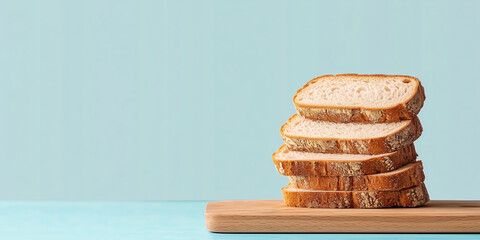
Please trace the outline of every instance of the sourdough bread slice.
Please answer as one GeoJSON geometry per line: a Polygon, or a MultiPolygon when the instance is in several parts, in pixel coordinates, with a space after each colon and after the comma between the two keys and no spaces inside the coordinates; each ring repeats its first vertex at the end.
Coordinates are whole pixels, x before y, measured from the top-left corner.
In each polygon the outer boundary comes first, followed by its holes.
{"type": "Polygon", "coordinates": [[[395,152],[375,155],[349,154],[338,154],[318,153],[298,151],[292,151],[287,148],[286,145],[282,145],[272,156],[276,168],[279,173],[286,176],[290,176],[294,175],[299,176],[319,175],[338,176],[354,176],[380,173],[394,170],[416,160],[417,156],[414,145],[410,144],[405,147],[395,152]]]}
{"type": "Polygon", "coordinates": [[[299,189],[287,187],[282,188],[285,205],[293,207],[326,208],[374,208],[397,207],[417,207],[423,205],[429,201],[429,196],[424,184],[423,183],[417,186],[400,190],[386,191],[332,191],[310,190],[299,189]]]}
{"type": "Polygon", "coordinates": [[[420,185],[425,179],[422,163],[423,162],[419,161],[414,163],[410,163],[400,168],[393,171],[371,175],[351,176],[316,176],[312,175],[308,176],[289,176],[290,181],[289,188],[293,188],[311,190],[345,191],[362,191],[385,190],[398,190],[420,185]]]}
{"type": "Polygon", "coordinates": [[[393,75],[372,75],[342,74],[340,75],[327,75],[316,78],[310,81],[295,94],[293,100],[298,113],[308,118],[327,121],[342,122],[368,122],[372,123],[383,122],[397,122],[402,120],[411,119],[418,114],[423,105],[425,98],[424,90],[420,82],[417,78],[409,76],[393,75]]]}
{"type": "Polygon", "coordinates": [[[385,123],[339,123],[307,119],[295,113],[281,128],[280,132],[284,142],[290,150],[329,153],[371,154],[379,154],[397,151],[416,140],[421,134],[423,129],[417,117],[415,117],[411,120],[404,120],[399,122],[385,123]]]}

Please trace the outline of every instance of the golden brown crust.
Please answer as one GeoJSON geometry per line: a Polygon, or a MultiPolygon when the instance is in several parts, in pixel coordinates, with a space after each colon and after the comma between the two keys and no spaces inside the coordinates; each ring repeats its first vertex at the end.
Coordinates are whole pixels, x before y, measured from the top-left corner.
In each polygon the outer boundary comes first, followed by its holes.
{"type": "Polygon", "coordinates": [[[419,138],[423,130],[419,120],[416,116],[412,119],[409,122],[405,127],[390,135],[376,138],[356,139],[317,138],[302,137],[285,134],[285,128],[290,121],[296,117],[296,113],[280,128],[280,133],[285,144],[290,150],[299,151],[319,152],[324,153],[339,153],[362,154],[379,154],[393,152],[398,150],[412,143],[419,138]]]}
{"type": "Polygon", "coordinates": [[[362,122],[371,123],[394,122],[411,119],[415,117],[423,106],[425,99],[424,89],[419,80],[414,77],[402,75],[383,75],[379,74],[373,75],[345,74],[341,74],[337,75],[326,75],[315,78],[310,81],[297,91],[293,98],[294,104],[299,114],[307,118],[326,121],[341,122],[362,122]],[[357,76],[382,77],[404,77],[412,80],[418,83],[415,94],[410,98],[404,102],[392,107],[383,109],[373,108],[366,108],[334,106],[318,106],[298,103],[296,100],[298,94],[305,88],[322,78],[334,76],[357,76]]]}
{"type": "Polygon", "coordinates": [[[307,176],[311,175],[336,176],[356,176],[361,175],[381,173],[394,170],[416,160],[417,156],[414,145],[410,144],[398,151],[390,153],[380,157],[371,156],[373,157],[366,160],[346,161],[324,160],[320,159],[316,160],[284,160],[280,159],[275,155],[287,147],[285,146],[280,147],[276,153],[272,154],[272,158],[278,172],[283,175],[288,176],[307,176]]]}
{"type": "Polygon", "coordinates": [[[287,206],[296,207],[323,208],[374,208],[397,207],[416,207],[424,205],[425,203],[429,201],[429,196],[424,184],[423,183],[418,186],[401,190],[387,191],[292,191],[287,187],[282,188],[282,192],[284,197],[284,201],[287,206]]]}
{"type": "Polygon", "coordinates": [[[357,191],[390,190],[398,190],[420,185],[424,181],[425,177],[423,171],[422,161],[417,161],[419,162],[412,163],[397,171],[385,174],[362,175],[358,176],[317,176],[313,175],[305,176],[290,176],[290,183],[287,187],[292,188],[312,190],[343,191],[350,191],[354,190],[357,191]]]}

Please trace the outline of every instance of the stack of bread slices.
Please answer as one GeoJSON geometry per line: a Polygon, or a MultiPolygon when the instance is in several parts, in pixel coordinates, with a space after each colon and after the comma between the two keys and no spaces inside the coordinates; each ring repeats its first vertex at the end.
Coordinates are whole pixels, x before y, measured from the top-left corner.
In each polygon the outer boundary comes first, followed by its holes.
{"type": "Polygon", "coordinates": [[[373,208],[396,207],[418,207],[430,200],[424,184],[424,176],[422,162],[417,160],[417,155],[413,142],[422,134],[422,127],[417,116],[425,99],[424,89],[418,79],[410,76],[388,75],[370,75],[344,74],[321,76],[310,81],[296,93],[293,99],[297,112],[279,129],[284,143],[273,155],[273,160],[278,172],[290,178],[290,184],[282,189],[285,205],[296,207],[329,208],[373,208]]]}

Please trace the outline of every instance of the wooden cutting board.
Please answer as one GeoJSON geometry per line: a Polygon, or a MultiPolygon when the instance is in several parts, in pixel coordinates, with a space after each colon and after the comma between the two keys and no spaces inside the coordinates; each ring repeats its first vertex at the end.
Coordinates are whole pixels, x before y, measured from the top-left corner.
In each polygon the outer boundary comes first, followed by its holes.
{"type": "Polygon", "coordinates": [[[245,201],[229,201],[211,202],[207,204],[205,216],[207,229],[213,232],[236,233],[354,233],[456,233],[460,232],[471,233],[480,233],[480,201],[431,201],[422,207],[416,208],[355,209],[320,209],[287,207],[282,200],[247,200],[245,201]]]}

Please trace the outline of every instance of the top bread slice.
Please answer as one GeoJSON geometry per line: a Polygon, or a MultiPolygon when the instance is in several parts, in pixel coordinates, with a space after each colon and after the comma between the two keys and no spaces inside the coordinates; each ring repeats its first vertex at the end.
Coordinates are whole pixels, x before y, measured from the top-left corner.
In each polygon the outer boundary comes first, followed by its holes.
{"type": "Polygon", "coordinates": [[[372,75],[343,74],[339,75],[327,75],[315,78],[298,90],[293,99],[297,112],[304,117],[312,119],[337,122],[367,122],[371,123],[394,122],[409,119],[413,119],[419,112],[423,105],[425,98],[424,89],[418,79],[410,76],[394,75],[372,75]]]}
{"type": "Polygon", "coordinates": [[[283,140],[288,149],[296,151],[303,151],[327,153],[371,154],[379,154],[393,152],[398,150],[414,142],[421,134],[423,130],[419,120],[416,116],[411,120],[405,120],[397,122],[387,123],[339,123],[307,119],[295,113],[281,128],[280,132],[283,140]]]}

